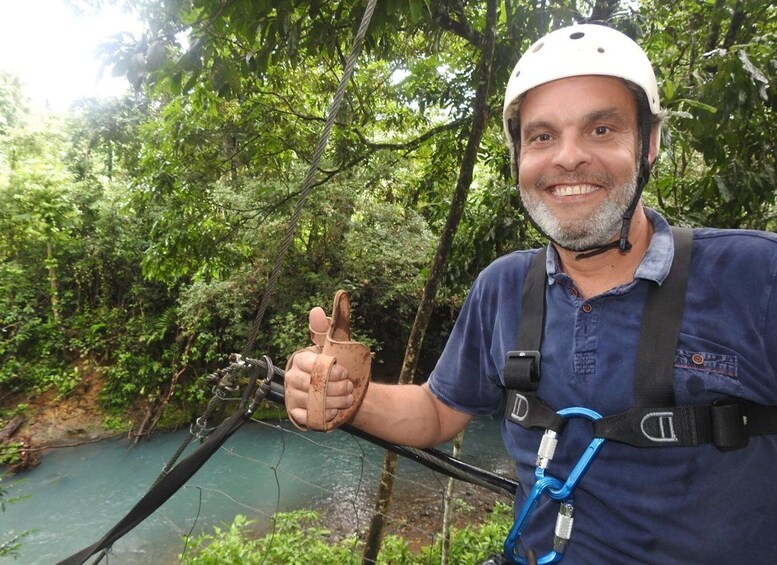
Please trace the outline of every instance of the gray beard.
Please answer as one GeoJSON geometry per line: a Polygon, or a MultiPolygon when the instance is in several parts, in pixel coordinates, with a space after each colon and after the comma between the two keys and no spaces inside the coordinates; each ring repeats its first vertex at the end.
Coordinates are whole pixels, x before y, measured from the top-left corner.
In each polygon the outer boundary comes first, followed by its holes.
{"type": "MultiPolygon", "coordinates": [[[[539,177],[535,183],[535,190],[528,191],[519,186],[520,194],[525,208],[532,219],[547,237],[565,249],[577,252],[585,251],[608,244],[619,235],[624,214],[634,198],[637,188],[636,178],[616,188],[614,181],[610,175],[604,175],[594,183],[605,187],[608,196],[589,216],[577,218],[573,221],[563,225],[553,214],[547,205],[538,195],[539,186],[547,186],[546,179],[539,177]]],[[[579,181],[566,179],[564,181],[576,184],[586,184],[584,180],[579,181]]]]}

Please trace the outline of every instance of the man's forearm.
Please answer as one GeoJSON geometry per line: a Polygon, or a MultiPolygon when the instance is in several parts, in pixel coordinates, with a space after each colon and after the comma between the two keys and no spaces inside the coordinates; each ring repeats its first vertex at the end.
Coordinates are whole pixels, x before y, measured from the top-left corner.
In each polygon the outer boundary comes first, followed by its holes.
{"type": "Polygon", "coordinates": [[[353,421],[353,425],[373,435],[393,443],[423,448],[435,446],[454,437],[470,420],[471,416],[452,410],[434,397],[425,385],[390,385],[371,382],[363,403],[353,421]]]}

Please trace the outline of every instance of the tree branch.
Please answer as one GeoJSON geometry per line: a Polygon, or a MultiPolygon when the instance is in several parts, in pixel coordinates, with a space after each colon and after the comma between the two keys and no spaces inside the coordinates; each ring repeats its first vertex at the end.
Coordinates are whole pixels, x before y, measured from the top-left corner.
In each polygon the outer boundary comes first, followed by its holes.
{"type": "Polygon", "coordinates": [[[415,149],[428,140],[442,132],[462,127],[472,119],[468,117],[458,119],[431,129],[414,139],[400,143],[378,143],[369,141],[366,137],[360,130],[356,129],[354,131],[365,146],[374,150],[398,150],[415,149]]]}
{"type": "Polygon", "coordinates": [[[442,28],[466,40],[474,46],[479,48],[482,44],[483,40],[483,34],[471,27],[463,16],[463,12],[459,11],[463,21],[453,19],[448,12],[443,11],[443,6],[436,2],[437,9],[432,15],[434,21],[442,28]]]}

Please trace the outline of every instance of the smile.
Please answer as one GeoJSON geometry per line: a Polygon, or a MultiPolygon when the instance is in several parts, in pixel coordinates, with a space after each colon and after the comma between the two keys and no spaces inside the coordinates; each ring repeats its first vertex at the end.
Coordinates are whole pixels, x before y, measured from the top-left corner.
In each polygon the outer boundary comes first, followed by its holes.
{"type": "Polygon", "coordinates": [[[572,196],[589,194],[599,189],[599,187],[595,185],[585,184],[578,184],[576,185],[555,185],[549,188],[549,192],[555,196],[572,196]]]}

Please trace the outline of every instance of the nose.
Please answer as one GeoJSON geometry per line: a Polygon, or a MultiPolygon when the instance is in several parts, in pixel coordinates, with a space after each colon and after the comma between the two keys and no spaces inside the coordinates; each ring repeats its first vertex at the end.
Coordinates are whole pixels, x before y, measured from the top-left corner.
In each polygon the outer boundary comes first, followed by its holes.
{"type": "Polygon", "coordinates": [[[591,153],[586,147],[584,141],[577,135],[568,134],[560,136],[556,144],[556,150],[553,157],[553,164],[568,171],[573,171],[582,165],[591,163],[591,153]]]}

